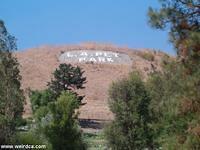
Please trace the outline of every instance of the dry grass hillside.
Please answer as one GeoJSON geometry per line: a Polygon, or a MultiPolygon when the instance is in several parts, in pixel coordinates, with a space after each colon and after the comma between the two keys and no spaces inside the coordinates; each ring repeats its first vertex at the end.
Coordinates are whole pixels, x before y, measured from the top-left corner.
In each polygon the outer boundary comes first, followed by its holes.
{"type": "MultiPolygon", "coordinates": [[[[29,49],[25,51],[16,53],[16,57],[18,58],[20,64],[20,68],[22,77],[22,86],[24,90],[29,88],[32,90],[38,90],[45,89],[48,81],[52,78],[52,72],[57,68],[60,63],[57,57],[62,53],[66,51],[77,50],[100,50],[111,51],[128,54],[132,61],[132,64],[122,64],[124,65],[116,64],[104,64],[82,63],[76,63],[73,65],[78,65],[84,69],[86,74],[84,74],[87,78],[86,88],[79,92],[87,97],[83,100],[87,103],[80,110],[80,118],[89,119],[94,119],[107,120],[112,119],[112,114],[109,110],[108,105],[108,89],[112,82],[124,77],[128,75],[128,73],[134,70],[138,70],[142,72],[144,78],[146,78],[146,75],[150,72],[155,68],[159,69],[159,65],[161,61],[161,59],[165,54],[161,52],[158,52],[145,49],[141,50],[130,49],[125,47],[117,47],[113,45],[107,44],[84,43],[79,45],[55,46],[46,46],[35,48],[29,49]]],[[[25,107],[25,112],[24,116],[26,117],[31,115],[30,103],[27,97],[27,103],[25,107]]]]}

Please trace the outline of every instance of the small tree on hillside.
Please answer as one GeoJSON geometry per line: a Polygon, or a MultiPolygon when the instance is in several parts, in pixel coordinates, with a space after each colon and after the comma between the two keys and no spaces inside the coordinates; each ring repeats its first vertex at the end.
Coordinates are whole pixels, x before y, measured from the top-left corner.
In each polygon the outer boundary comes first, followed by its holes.
{"type": "Polygon", "coordinates": [[[24,99],[23,92],[20,88],[20,83],[21,77],[19,74],[19,65],[17,61],[17,59],[12,56],[12,49],[16,49],[15,38],[8,33],[2,21],[0,21],[0,144],[10,143],[9,142],[10,138],[15,132],[16,125],[17,125],[22,116],[24,99]]]}
{"type": "Polygon", "coordinates": [[[113,84],[110,90],[109,94],[110,108],[113,113],[115,117],[114,121],[107,127],[105,131],[109,146],[113,149],[118,150],[146,149],[145,148],[151,149],[155,148],[153,137],[153,133],[150,127],[151,121],[151,116],[149,108],[150,100],[151,100],[145,88],[144,84],[138,74],[131,74],[128,79],[121,80],[113,84]]]}
{"type": "MultiPolygon", "coordinates": [[[[83,77],[83,76],[84,71],[79,67],[75,67],[70,64],[60,64],[58,69],[56,69],[54,73],[53,72],[54,77],[48,85],[49,89],[53,92],[53,96],[54,94],[56,99],[59,95],[60,95],[62,91],[73,91],[74,93],[74,94],[78,95],[74,90],[86,88],[82,85],[86,83],[86,77],[83,77]]],[[[83,98],[83,96],[78,96],[78,100],[80,103],[83,98]]]]}

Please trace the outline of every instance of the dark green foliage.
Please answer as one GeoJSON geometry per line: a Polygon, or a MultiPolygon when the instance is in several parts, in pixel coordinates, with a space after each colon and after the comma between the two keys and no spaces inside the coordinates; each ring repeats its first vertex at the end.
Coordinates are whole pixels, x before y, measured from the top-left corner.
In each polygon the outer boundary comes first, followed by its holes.
{"type": "Polygon", "coordinates": [[[42,106],[37,109],[34,114],[34,116],[36,120],[37,121],[41,121],[46,115],[49,111],[48,105],[46,106],[42,106]]]}
{"type": "Polygon", "coordinates": [[[158,10],[153,10],[151,7],[149,11],[150,22],[153,27],[160,29],[170,28],[170,39],[177,50],[178,57],[179,58],[172,62],[165,61],[164,65],[163,72],[152,74],[148,82],[149,91],[150,91],[152,99],[151,107],[155,117],[154,128],[157,132],[157,139],[163,148],[168,149],[200,149],[200,104],[200,40],[200,21],[199,14],[200,4],[198,0],[161,0],[162,7],[158,10]]]}
{"type": "Polygon", "coordinates": [[[170,39],[171,41],[174,45],[177,50],[178,55],[187,58],[191,59],[189,58],[195,59],[200,56],[200,18],[199,20],[200,11],[199,13],[200,5],[199,0],[160,0],[162,6],[159,10],[155,10],[151,8],[149,10],[149,21],[152,26],[156,28],[161,29],[169,28],[170,30],[170,39]]]}
{"type": "Polygon", "coordinates": [[[51,100],[51,94],[47,93],[50,91],[46,90],[41,92],[35,91],[37,92],[32,93],[31,99],[32,99],[33,106],[37,106],[34,112],[34,117],[36,121],[36,130],[39,136],[44,136],[44,138],[52,145],[53,149],[63,150],[68,149],[72,150],[75,149],[85,149],[85,145],[82,140],[82,134],[80,131],[78,124],[77,117],[78,113],[75,110],[79,108],[79,103],[75,94],[74,94],[69,91],[65,92],[63,91],[59,97],[55,100],[51,100]]]}
{"type": "MultiPolygon", "coordinates": [[[[49,89],[52,91],[56,98],[60,95],[62,91],[73,91],[78,89],[82,89],[85,87],[82,85],[86,83],[86,77],[83,77],[83,75],[84,71],[79,67],[74,67],[70,64],[60,64],[58,69],[56,69],[54,73],[53,72],[54,77],[48,85],[49,89]]],[[[78,96],[78,100],[80,103],[83,98],[83,96],[78,96]]],[[[77,93],[75,92],[73,93],[77,95],[77,93]]]]}
{"type": "Polygon", "coordinates": [[[43,106],[47,106],[48,103],[55,101],[54,96],[53,98],[53,94],[49,89],[45,89],[47,90],[39,91],[35,90],[37,91],[31,91],[30,96],[29,96],[31,101],[32,107],[33,112],[34,112],[39,108],[43,106]]]}
{"type": "Polygon", "coordinates": [[[174,61],[166,63],[163,69],[163,72],[157,73],[152,74],[148,81],[148,88],[150,92],[152,99],[150,107],[151,107],[154,115],[154,123],[153,127],[157,134],[157,141],[163,148],[168,149],[200,149],[200,138],[199,140],[200,130],[200,100],[199,102],[200,96],[200,71],[199,66],[193,66],[193,70],[188,71],[187,67],[179,62],[174,61]],[[188,77],[187,73],[191,74],[188,77]]]}
{"type": "Polygon", "coordinates": [[[16,46],[14,38],[8,34],[6,29],[2,21],[0,21],[0,144],[10,143],[9,142],[10,137],[15,133],[16,127],[18,125],[19,125],[22,119],[22,115],[23,109],[24,100],[23,91],[20,89],[21,85],[20,83],[21,77],[19,73],[19,65],[16,58],[12,56],[12,55],[11,51],[16,48],[16,46]]]}
{"type": "Polygon", "coordinates": [[[110,100],[109,101],[111,111],[115,114],[115,120],[109,125],[105,131],[109,146],[114,149],[118,150],[146,149],[145,148],[151,149],[155,148],[155,144],[153,140],[153,132],[151,129],[151,121],[152,119],[149,107],[150,101],[151,100],[143,82],[140,77],[137,73],[132,73],[128,79],[124,79],[113,84],[110,90],[109,95],[110,100]]]}
{"type": "Polygon", "coordinates": [[[42,126],[45,135],[51,143],[54,150],[67,150],[65,149],[74,150],[79,150],[86,149],[84,144],[82,140],[82,135],[79,128],[77,120],[77,112],[75,112],[75,109],[79,108],[79,105],[77,99],[75,95],[69,92],[63,92],[55,103],[53,103],[49,106],[50,110],[46,118],[49,118],[47,123],[44,122],[42,126]]]}

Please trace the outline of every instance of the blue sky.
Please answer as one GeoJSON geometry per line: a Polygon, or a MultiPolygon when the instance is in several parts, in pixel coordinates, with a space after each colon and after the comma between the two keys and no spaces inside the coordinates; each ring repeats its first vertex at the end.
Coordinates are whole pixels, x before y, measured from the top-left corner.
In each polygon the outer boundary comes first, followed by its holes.
{"type": "Polygon", "coordinates": [[[153,29],[148,25],[147,11],[149,6],[155,7],[159,7],[157,0],[90,0],[1,0],[0,11],[0,18],[4,21],[9,32],[18,38],[18,42],[17,43],[20,50],[37,46],[51,44],[51,45],[68,44],[76,44],[89,41],[103,43],[112,43],[121,46],[127,46],[133,48],[150,48],[162,50],[170,54],[175,54],[172,46],[168,39],[168,35],[167,31],[161,31],[153,29]]]}

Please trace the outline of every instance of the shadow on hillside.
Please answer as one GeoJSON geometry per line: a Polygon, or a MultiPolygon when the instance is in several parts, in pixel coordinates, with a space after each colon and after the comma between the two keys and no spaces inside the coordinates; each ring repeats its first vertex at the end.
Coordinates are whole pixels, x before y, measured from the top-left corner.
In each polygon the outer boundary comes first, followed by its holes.
{"type": "Polygon", "coordinates": [[[81,128],[85,128],[98,129],[103,129],[103,127],[105,123],[105,121],[104,120],[100,120],[88,119],[79,119],[79,123],[81,127],[81,128]]]}

